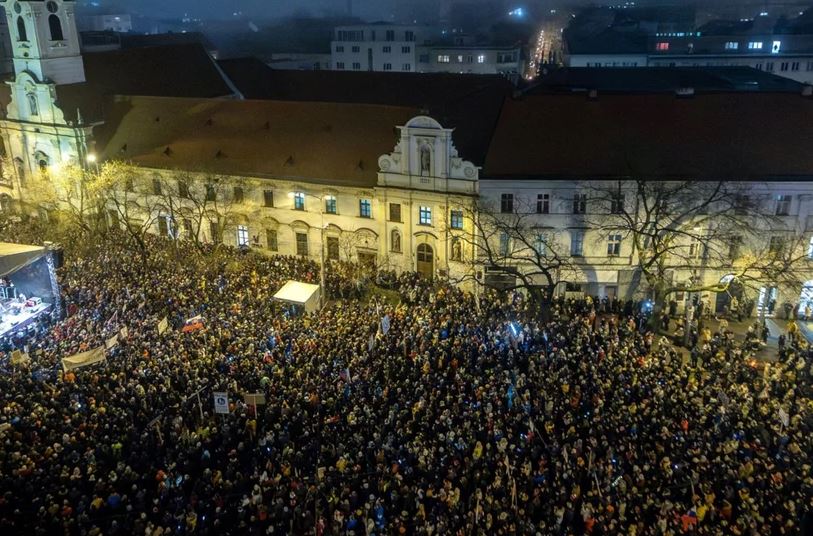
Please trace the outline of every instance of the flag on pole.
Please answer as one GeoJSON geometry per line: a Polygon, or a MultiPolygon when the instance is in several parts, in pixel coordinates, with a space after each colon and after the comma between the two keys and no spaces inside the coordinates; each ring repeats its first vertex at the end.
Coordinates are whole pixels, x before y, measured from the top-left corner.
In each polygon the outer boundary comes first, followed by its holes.
{"type": "Polygon", "coordinates": [[[383,335],[387,335],[388,332],[390,328],[391,322],[388,314],[381,318],[381,330],[383,334],[383,335]]]}
{"type": "Polygon", "coordinates": [[[110,326],[111,324],[119,322],[118,321],[118,311],[117,309],[107,322],[105,326],[110,326]]]}

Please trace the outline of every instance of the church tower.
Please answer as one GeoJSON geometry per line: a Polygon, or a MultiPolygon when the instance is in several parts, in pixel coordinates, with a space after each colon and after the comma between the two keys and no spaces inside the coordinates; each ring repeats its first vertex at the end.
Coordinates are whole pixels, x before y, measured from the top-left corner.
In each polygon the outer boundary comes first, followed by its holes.
{"type": "Polygon", "coordinates": [[[71,84],[85,81],[83,64],[81,56],[78,31],[75,22],[75,2],[71,0],[0,0],[5,9],[11,41],[15,74],[28,72],[40,82],[51,82],[57,84],[71,84]]]}
{"type": "Polygon", "coordinates": [[[14,78],[6,82],[10,86],[11,100],[0,122],[0,132],[13,173],[3,170],[6,181],[0,184],[0,188],[12,188],[14,192],[1,194],[19,198],[24,197],[24,185],[28,179],[36,179],[40,172],[69,163],[82,163],[86,152],[86,141],[90,134],[89,126],[66,121],[58,102],[58,86],[86,82],[76,22],[74,0],[0,0],[0,5],[5,13],[11,45],[14,78]],[[12,174],[16,184],[9,184],[8,178],[12,174]]]}

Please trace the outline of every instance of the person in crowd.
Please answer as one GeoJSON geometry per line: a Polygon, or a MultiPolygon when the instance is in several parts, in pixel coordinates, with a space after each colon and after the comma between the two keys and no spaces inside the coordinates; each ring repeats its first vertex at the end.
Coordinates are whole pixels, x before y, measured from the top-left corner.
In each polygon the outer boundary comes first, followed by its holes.
{"type": "Polygon", "coordinates": [[[692,367],[684,366],[681,350],[650,330],[640,308],[631,302],[600,315],[593,300],[552,299],[541,308],[520,295],[474,294],[409,273],[376,275],[393,296],[366,293],[370,284],[351,263],[331,263],[326,276],[330,303],[319,312],[292,317],[271,297],[289,278],[318,283],[320,267],[307,259],[237,252],[221,246],[210,251],[150,238],[149,270],[115,236],[74,256],[67,250],[67,266],[59,272],[65,299],[73,315],[11,340],[7,349],[29,346],[31,367],[0,374],[0,531],[4,534],[115,534],[520,535],[802,534],[813,524],[813,414],[811,352],[801,337],[789,338],[786,358],[764,374],[733,336],[704,329],[692,352],[692,367]],[[59,367],[63,358],[101,345],[116,333],[119,339],[103,363],[66,372],[59,367]],[[214,413],[213,392],[228,392],[228,414],[214,413]],[[185,319],[201,315],[203,329],[183,331],[185,319]],[[265,404],[247,405],[245,394],[263,394],[265,404]],[[170,327],[161,334],[156,326],[166,317],[170,327]]]}

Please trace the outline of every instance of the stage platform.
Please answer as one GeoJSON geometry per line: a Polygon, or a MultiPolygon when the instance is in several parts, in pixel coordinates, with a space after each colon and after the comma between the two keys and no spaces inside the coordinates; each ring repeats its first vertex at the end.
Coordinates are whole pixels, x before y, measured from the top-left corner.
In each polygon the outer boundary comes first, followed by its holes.
{"type": "MultiPolygon", "coordinates": [[[[30,324],[34,322],[40,315],[47,314],[51,309],[52,305],[44,302],[31,307],[22,307],[17,315],[10,310],[0,311],[0,337],[5,337],[13,332],[26,328],[30,324]]],[[[8,308],[8,302],[3,308],[8,308]]]]}

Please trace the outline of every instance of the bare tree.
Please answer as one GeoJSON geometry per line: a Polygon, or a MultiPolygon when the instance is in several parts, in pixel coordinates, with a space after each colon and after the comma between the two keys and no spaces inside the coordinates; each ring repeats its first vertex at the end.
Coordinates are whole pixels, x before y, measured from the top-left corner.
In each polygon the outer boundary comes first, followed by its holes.
{"type": "Polygon", "coordinates": [[[490,274],[505,276],[500,287],[504,290],[525,289],[532,301],[540,308],[552,300],[557,284],[568,279],[575,272],[568,256],[563,254],[561,241],[555,229],[541,226],[531,208],[516,204],[511,212],[504,213],[483,202],[478,202],[472,206],[463,208],[464,218],[472,222],[472,230],[468,232],[452,229],[446,229],[452,241],[453,255],[456,241],[460,246],[460,259],[469,265],[464,275],[456,278],[456,283],[474,279],[478,285],[492,285],[490,274]],[[481,270],[485,274],[480,277],[481,270]]]}
{"type": "Polygon", "coordinates": [[[179,170],[174,175],[176,179],[166,186],[165,202],[184,224],[188,236],[199,248],[203,247],[204,228],[208,228],[209,235],[214,243],[219,244],[223,243],[225,231],[234,225],[245,186],[245,182],[238,178],[215,174],[197,174],[179,170]]]}
{"type": "Polygon", "coordinates": [[[665,181],[628,180],[603,182],[589,187],[591,208],[587,222],[590,227],[600,231],[600,236],[615,235],[631,242],[635,274],[633,285],[643,282],[654,303],[655,316],[674,292],[725,292],[733,282],[748,282],[753,285],[767,283],[780,276],[786,277],[800,268],[798,241],[799,234],[797,229],[783,229],[782,234],[788,238],[783,247],[765,247],[765,234],[784,225],[781,220],[764,212],[757,196],[746,184],[722,181],[665,181]],[[706,282],[697,274],[704,272],[723,272],[732,275],[723,281],[706,282]],[[685,280],[677,282],[672,275],[677,272],[694,274],[685,280]]]}
{"type": "Polygon", "coordinates": [[[154,232],[156,223],[161,215],[161,196],[156,196],[151,181],[147,179],[143,170],[129,163],[120,161],[108,161],[101,165],[96,173],[97,188],[110,218],[110,224],[122,230],[127,241],[138,253],[144,266],[149,262],[150,254],[148,235],[154,232]]]}

